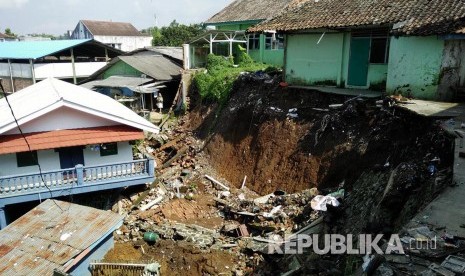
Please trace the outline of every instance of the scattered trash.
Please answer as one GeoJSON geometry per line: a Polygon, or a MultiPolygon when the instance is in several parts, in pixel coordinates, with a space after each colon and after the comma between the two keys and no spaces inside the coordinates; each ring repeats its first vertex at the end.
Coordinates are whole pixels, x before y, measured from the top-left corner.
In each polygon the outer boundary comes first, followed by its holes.
{"type": "Polygon", "coordinates": [[[311,204],[312,209],[318,211],[327,211],[327,205],[331,205],[332,206],[337,207],[341,204],[340,203],[335,197],[331,196],[326,196],[318,195],[312,199],[311,204]]]}

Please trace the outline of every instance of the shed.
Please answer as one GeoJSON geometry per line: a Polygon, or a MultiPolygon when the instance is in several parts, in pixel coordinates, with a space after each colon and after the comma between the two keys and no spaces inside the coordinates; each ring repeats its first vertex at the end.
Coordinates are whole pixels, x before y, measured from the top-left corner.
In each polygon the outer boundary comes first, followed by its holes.
{"type": "Polygon", "coordinates": [[[113,246],[113,232],[122,225],[123,216],[108,211],[104,211],[71,203],[48,199],[0,231],[0,275],[51,275],[55,269],[71,275],[91,275],[89,268],[89,261],[102,258],[113,246]]]}

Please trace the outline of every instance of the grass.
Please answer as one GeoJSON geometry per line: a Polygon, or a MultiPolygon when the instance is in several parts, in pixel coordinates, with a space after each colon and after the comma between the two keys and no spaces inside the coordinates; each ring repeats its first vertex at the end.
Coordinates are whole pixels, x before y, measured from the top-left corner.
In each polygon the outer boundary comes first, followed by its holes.
{"type": "Polygon", "coordinates": [[[263,64],[254,62],[244,51],[240,51],[235,60],[231,57],[227,58],[210,54],[207,58],[207,71],[197,73],[194,77],[194,85],[196,85],[202,100],[208,100],[219,103],[220,105],[224,105],[228,100],[234,84],[238,77],[243,72],[254,72],[262,70],[269,70],[269,66],[263,64]],[[234,65],[235,62],[238,65],[234,65]]]}

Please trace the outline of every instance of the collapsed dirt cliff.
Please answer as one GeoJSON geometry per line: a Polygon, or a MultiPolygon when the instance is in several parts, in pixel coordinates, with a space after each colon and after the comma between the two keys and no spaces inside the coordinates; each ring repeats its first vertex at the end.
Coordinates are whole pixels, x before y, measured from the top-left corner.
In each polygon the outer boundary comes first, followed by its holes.
{"type": "Polygon", "coordinates": [[[245,175],[248,187],[259,193],[264,194],[279,190],[291,193],[314,187],[323,192],[343,188],[349,193],[341,212],[343,220],[338,220],[339,231],[355,233],[362,231],[368,232],[391,231],[398,228],[409,219],[422,207],[433,199],[450,181],[453,144],[436,121],[394,108],[376,106],[375,100],[350,97],[294,88],[281,87],[276,79],[264,79],[253,74],[243,74],[235,84],[229,102],[224,106],[200,101],[193,90],[192,109],[190,115],[191,127],[198,136],[206,141],[205,149],[214,168],[233,185],[240,187],[245,175]]]}

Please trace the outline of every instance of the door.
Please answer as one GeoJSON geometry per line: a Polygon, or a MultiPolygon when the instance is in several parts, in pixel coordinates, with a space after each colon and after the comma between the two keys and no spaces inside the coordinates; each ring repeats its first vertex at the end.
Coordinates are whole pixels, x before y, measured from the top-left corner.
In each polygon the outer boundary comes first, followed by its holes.
{"type": "Polygon", "coordinates": [[[79,164],[84,165],[84,161],[83,148],[81,147],[71,147],[67,148],[62,148],[58,149],[60,162],[61,169],[65,169],[72,168],[79,164]]]}
{"type": "Polygon", "coordinates": [[[368,67],[369,63],[370,45],[370,38],[352,38],[351,43],[349,63],[347,84],[350,86],[366,86],[367,84],[368,67]]]}

